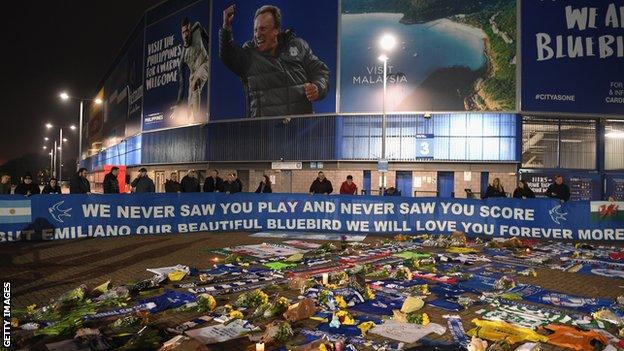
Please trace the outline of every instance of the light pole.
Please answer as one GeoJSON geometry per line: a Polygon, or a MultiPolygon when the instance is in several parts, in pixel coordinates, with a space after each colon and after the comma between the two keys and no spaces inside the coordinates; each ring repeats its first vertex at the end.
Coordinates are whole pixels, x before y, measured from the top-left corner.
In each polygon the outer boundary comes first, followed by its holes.
{"type": "Polygon", "coordinates": [[[54,172],[53,170],[54,177],[57,177],[57,162],[56,164],[57,159],[56,154],[57,156],[57,141],[55,141],[54,144],[53,156],[54,166],[54,172]]]}
{"type": "MultiPolygon", "coordinates": [[[[63,127],[59,127],[59,139],[54,141],[54,148],[53,153],[54,161],[53,159],[54,167],[54,176],[59,178],[58,179],[60,183],[62,180],[62,160],[63,142],[67,142],[67,139],[63,137],[63,127]],[[57,170],[57,164],[58,166],[58,173],[57,170]]],[[[50,123],[46,123],[45,127],[49,130],[49,129],[53,129],[54,125],[50,123]]],[[[73,124],[68,128],[75,130],[76,128],[73,124]]],[[[44,140],[49,140],[49,138],[45,136],[44,140]]]]}
{"type": "MultiPolygon", "coordinates": [[[[79,101],[79,127],[78,125],[79,130],[78,151],[78,161],[82,156],[82,140],[83,134],[82,136],[83,128],[83,109],[85,101],[92,101],[99,105],[104,102],[99,98],[80,98],[71,96],[65,91],[59,94],[60,99],[64,101],[75,100],[79,101]]],[[[79,160],[76,165],[79,169],[79,160]]],[[[73,130],[76,128],[74,127],[71,129],[73,130]]]]}
{"type": "MultiPolygon", "coordinates": [[[[388,163],[386,156],[386,109],[387,87],[387,64],[389,57],[385,54],[393,49],[396,44],[396,38],[390,34],[386,34],[381,37],[379,43],[381,48],[384,53],[377,58],[383,62],[383,86],[382,109],[382,131],[381,160],[387,167],[388,163]]],[[[386,185],[386,174],[388,170],[387,169],[381,172],[381,195],[385,195],[386,185]]]]}

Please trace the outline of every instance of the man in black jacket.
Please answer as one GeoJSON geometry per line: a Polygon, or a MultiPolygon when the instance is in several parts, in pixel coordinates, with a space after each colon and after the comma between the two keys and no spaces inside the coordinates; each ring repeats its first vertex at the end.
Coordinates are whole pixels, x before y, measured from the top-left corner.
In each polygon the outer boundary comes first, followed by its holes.
{"type": "Polygon", "coordinates": [[[104,177],[103,184],[103,190],[104,194],[116,194],[120,193],[119,181],[117,177],[119,172],[119,167],[112,167],[110,172],[104,177]]]}
{"type": "Polygon", "coordinates": [[[218,176],[219,173],[216,169],[211,171],[211,176],[205,179],[203,187],[203,191],[206,192],[218,192],[222,191],[223,185],[223,179],[218,176]]]}
{"type": "Polygon", "coordinates": [[[317,178],[312,184],[309,190],[310,194],[331,194],[333,191],[332,183],[327,179],[325,177],[324,172],[320,171],[317,178]]]}
{"type": "Polygon", "coordinates": [[[329,70],[326,64],[314,55],[308,43],[300,38],[296,38],[291,30],[281,31],[281,22],[282,18],[280,9],[271,5],[265,5],[257,10],[254,19],[254,38],[241,47],[233,42],[232,26],[236,5],[232,5],[223,11],[223,25],[219,32],[220,39],[219,56],[223,62],[230,70],[241,78],[247,102],[247,117],[279,116],[283,115],[310,114],[314,112],[312,102],[322,99],[327,95],[329,88],[329,70]]]}
{"type": "Polygon", "coordinates": [[[140,168],[138,177],[130,184],[134,193],[155,193],[155,184],[147,174],[147,168],[140,168]]]}
{"type": "Polygon", "coordinates": [[[555,183],[551,184],[548,188],[546,192],[546,196],[552,198],[558,199],[562,201],[569,201],[570,197],[570,191],[569,187],[565,184],[561,175],[555,175],[555,183]]]}
{"type": "Polygon", "coordinates": [[[90,183],[87,177],[87,168],[80,168],[76,174],[70,179],[70,194],[91,194],[90,187],[90,183]]]}
{"type": "Polygon", "coordinates": [[[34,183],[32,177],[30,173],[26,173],[24,177],[22,183],[18,184],[14,191],[14,194],[18,194],[28,196],[40,194],[40,189],[38,185],[34,183]]]}
{"type": "Polygon", "coordinates": [[[181,183],[181,192],[188,193],[196,192],[200,192],[201,191],[199,183],[199,179],[198,181],[196,173],[194,170],[189,170],[186,176],[182,178],[181,183]]]}
{"type": "Polygon", "coordinates": [[[172,172],[170,176],[170,179],[165,182],[165,192],[168,193],[180,193],[181,191],[181,186],[180,182],[177,181],[178,176],[176,172],[172,172]]]}

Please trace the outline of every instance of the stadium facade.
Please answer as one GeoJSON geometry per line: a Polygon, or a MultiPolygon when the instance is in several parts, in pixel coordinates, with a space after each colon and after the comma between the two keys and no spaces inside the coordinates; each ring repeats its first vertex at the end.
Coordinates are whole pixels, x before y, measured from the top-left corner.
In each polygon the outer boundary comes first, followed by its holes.
{"type": "MultiPolygon", "coordinates": [[[[557,174],[563,174],[572,189],[574,199],[624,198],[624,90],[621,73],[622,60],[615,45],[609,58],[609,47],[599,47],[600,55],[573,58],[569,49],[555,47],[555,36],[565,30],[570,35],[590,35],[567,27],[564,5],[555,3],[539,4],[502,0],[475,7],[471,0],[450,8],[441,0],[393,8],[387,1],[323,0],[311,3],[289,0],[273,2],[282,12],[282,29],[292,28],[328,70],[326,95],[313,103],[313,113],[293,115],[251,115],[248,78],[234,73],[218,52],[223,10],[231,3],[219,0],[168,0],[146,11],[118,54],[95,93],[105,104],[86,106],[80,164],[89,169],[96,189],[101,186],[106,166],[125,165],[132,179],[140,167],[146,167],[160,192],[172,171],[184,175],[188,169],[198,170],[201,182],[210,169],[218,169],[222,175],[235,170],[248,192],[254,190],[264,174],[270,175],[276,192],[305,192],[321,169],[337,190],[348,174],[353,176],[361,191],[379,194],[382,167],[382,110],[387,107],[386,132],[387,186],[395,186],[405,196],[467,196],[466,188],[478,194],[495,178],[500,178],[506,191],[512,193],[518,179],[526,179],[539,196],[557,174]],[[394,50],[388,53],[388,91],[383,96],[383,64],[379,62],[378,37],[390,33],[397,38],[394,50]],[[187,59],[191,49],[207,56],[201,65],[187,59]],[[191,41],[185,44],[180,33],[187,19],[191,41]],[[547,20],[525,15],[536,10],[553,18],[547,20]],[[534,39],[552,35],[552,44],[534,39]]],[[[264,1],[238,1],[232,33],[238,46],[252,38],[254,14],[264,1]]],[[[620,37],[623,30],[602,24],[592,35],[620,37]]],[[[286,46],[278,59],[295,60],[303,53],[286,46]]],[[[608,12],[607,5],[596,0],[598,11],[608,12]]]]}

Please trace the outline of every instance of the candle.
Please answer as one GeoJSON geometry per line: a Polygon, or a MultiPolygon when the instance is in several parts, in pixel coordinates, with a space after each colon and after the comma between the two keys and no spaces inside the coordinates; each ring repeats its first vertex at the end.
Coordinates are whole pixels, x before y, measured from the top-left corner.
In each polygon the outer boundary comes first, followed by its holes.
{"type": "Polygon", "coordinates": [[[256,351],[264,351],[265,349],[265,344],[263,343],[256,343],[256,351]]]}
{"type": "Polygon", "coordinates": [[[327,285],[328,284],[328,280],[329,276],[328,273],[323,273],[322,276],[322,283],[323,285],[327,285]]]}

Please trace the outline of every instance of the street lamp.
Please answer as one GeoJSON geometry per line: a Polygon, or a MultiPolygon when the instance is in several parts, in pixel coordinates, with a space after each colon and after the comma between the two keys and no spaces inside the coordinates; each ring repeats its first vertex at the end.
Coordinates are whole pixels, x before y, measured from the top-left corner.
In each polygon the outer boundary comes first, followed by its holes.
{"type": "MultiPolygon", "coordinates": [[[[378,58],[379,60],[383,62],[383,87],[382,110],[382,141],[381,160],[387,164],[386,153],[386,109],[387,87],[387,63],[389,58],[386,54],[394,48],[396,44],[396,38],[390,34],[384,34],[379,41],[379,45],[383,52],[378,58]]],[[[384,195],[386,188],[386,177],[387,169],[381,173],[382,192],[381,195],[384,195]]]]}
{"type": "MultiPolygon", "coordinates": [[[[103,103],[102,99],[98,98],[81,98],[72,96],[64,91],[59,94],[60,99],[64,101],[73,100],[78,100],[80,104],[79,111],[79,127],[78,125],[79,130],[78,151],[78,158],[82,157],[82,147],[83,115],[83,107],[85,101],[92,101],[99,105],[103,103]]],[[[70,127],[71,131],[76,129],[76,125],[71,125],[70,127]]],[[[76,166],[78,167],[78,163],[76,166]]]]}
{"type": "MultiPolygon", "coordinates": [[[[53,156],[53,162],[54,176],[58,177],[59,182],[63,181],[62,180],[62,170],[63,166],[62,159],[62,153],[63,149],[62,144],[68,141],[68,139],[63,137],[63,127],[59,127],[59,137],[57,141],[56,139],[54,143],[53,156]],[[58,173],[57,170],[57,163],[58,165],[58,173]]],[[[54,126],[50,123],[48,123],[45,125],[47,129],[50,129],[54,126]]],[[[48,136],[43,138],[47,141],[49,140],[48,136]]],[[[75,130],[75,127],[72,129],[75,130]]],[[[46,148],[44,145],[44,149],[46,148]]]]}

